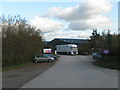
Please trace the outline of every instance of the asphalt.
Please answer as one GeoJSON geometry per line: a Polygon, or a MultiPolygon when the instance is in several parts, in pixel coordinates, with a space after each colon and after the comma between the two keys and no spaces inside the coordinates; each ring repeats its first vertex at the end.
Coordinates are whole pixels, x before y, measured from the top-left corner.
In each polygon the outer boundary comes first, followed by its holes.
{"type": "Polygon", "coordinates": [[[62,56],[61,57],[54,66],[47,70],[43,73],[34,79],[22,86],[21,88],[118,88],[118,71],[116,70],[114,70],[103,68],[93,65],[93,58],[92,60],[91,56],[64,56],[66,55],[62,56]]]}

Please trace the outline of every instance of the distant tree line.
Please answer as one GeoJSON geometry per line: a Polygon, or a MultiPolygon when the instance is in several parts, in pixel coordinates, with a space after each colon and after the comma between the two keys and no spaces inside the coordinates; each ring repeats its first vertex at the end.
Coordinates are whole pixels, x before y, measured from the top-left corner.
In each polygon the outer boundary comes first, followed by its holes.
{"type": "Polygon", "coordinates": [[[40,31],[41,30],[36,30],[36,28],[30,25],[25,19],[26,18],[23,18],[19,15],[14,16],[8,15],[8,17],[6,17],[2,15],[0,18],[0,24],[2,28],[2,62],[3,66],[19,64],[28,62],[32,60],[34,55],[36,54],[40,54],[40,50],[42,50],[43,46],[43,40],[42,35],[40,31]]]}
{"type": "Polygon", "coordinates": [[[92,35],[89,37],[91,38],[90,42],[90,46],[93,52],[98,52],[102,54],[103,54],[103,50],[109,50],[110,51],[109,55],[119,56],[120,52],[120,34],[110,34],[110,30],[106,31],[108,32],[106,34],[104,30],[100,36],[100,33],[97,32],[97,29],[94,29],[92,35]]]}
{"type": "Polygon", "coordinates": [[[80,48],[80,53],[83,52],[87,52],[91,54],[94,52],[97,52],[103,55],[103,50],[109,50],[110,53],[108,54],[114,56],[119,56],[120,54],[120,34],[110,34],[110,30],[108,30],[105,32],[106,31],[101,32],[101,33],[96,30],[98,29],[93,29],[93,32],[91,34],[93,35],[91,35],[89,40],[86,42],[82,44],[78,45],[79,50],[80,48]]]}

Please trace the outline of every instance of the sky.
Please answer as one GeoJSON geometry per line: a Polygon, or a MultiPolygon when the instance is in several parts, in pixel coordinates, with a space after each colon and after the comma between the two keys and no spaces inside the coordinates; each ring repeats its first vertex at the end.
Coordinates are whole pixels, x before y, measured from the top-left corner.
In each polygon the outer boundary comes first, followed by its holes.
{"type": "Polygon", "coordinates": [[[91,34],[93,29],[96,28],[98,29],[98,32],[103,32],[101,31],[106,30],[107,32],[108,28],[111,32],[112,33],[118,33],[118,4],[117,0],[113,2],[110,1],[112,0],[85,0],[87,1],[71,2],[54,2],[56,1],[51,2],[45,1],[47,2],[34,2],[36,1],[28,2],[11,2],[5,1],[0,3],[0,13],[6,16],[9,14],[12,15],[20,14],[22,16],[20,17],[26,18],[26,19],[30,24],[34,26],[38,29],[40,29],[44,36],[44,39],[48,41],[49,41],[55,38],[89,38],[89,37],[91,34]]]}

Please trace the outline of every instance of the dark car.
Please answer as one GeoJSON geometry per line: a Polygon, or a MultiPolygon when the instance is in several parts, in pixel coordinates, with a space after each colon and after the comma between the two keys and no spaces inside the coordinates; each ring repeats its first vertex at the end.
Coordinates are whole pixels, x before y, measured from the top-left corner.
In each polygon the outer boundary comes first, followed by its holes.
{"type": "Polygon", "coordinates": [[[54,58],[47,55],[35,55],[34,58],[34,62],[36,63],[46,61],[51,62],[55,59],[54,58]]]}
{"type": "Polygon", "coordinates": [[[54,58],[56,61],[58,58],[58,57],[54,55],[50,54],[44,54],[54,58]]]}
{"type": "Polygon", "coordinates": [[[102,57],[99,53],[95,52],[92,54],[93,59],[95,59],[102,58],[102,57]]]}
{"type": "Polygon", "coordinates": [[[81,55],[88,55],[88,52],[80,52],[81,55]]]}
{"type": "Polygon", "coordinates": [[[88,52],[83,52],[82,54],[84,55],[88,55],[88,52]]]}

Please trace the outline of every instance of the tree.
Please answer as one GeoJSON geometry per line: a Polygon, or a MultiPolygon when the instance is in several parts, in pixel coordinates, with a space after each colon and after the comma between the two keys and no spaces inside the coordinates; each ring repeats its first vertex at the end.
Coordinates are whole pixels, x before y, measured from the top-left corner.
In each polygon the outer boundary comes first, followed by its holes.
{"type": "Polygon", "coordinates": [[[106,49],[110,50],[110,55],[117,55],[117,57],[120,49],[120,43],[119,45],[120,39],[120,35],[110,34],[110,30],[106,31],[108,32],[106,34],[104,30],[102,33],[102,35],[100,35],[97,31],[97,29],[93,29],[92,36],[90,36],[91,40],[90,41],[90,47],[95,49],[93,50],[102,54],[104,52],[102,51],[106,49]]]}
{"type": "Polygon", "coordinates": [[[42,50],[43,46],[42,36],[40,30],[36,30],[36,28],[27,23],[28,22],[24,19],[26,18],[21,18],[21,16],[20,15],[14,16],[7,15],[9,16],[7,17],[3,16],[0,18],[2,30],[2,47],[3,45],[2,50],[3,66],[15,64],[25,63],[31,61],[31,60],[35,54],[40,54],[40,50],[42,50]]]}
{"type": "Polygon", "coordinates": [[[97,29],[93,29],[92,36],[90,36],[91,40],[90,41],[91,48],[95,51],[99,51],[100,47],[101,48],[99,40],[100,42],[101,40],[100,32],[99,34],[97,31],[97,29]]]}

